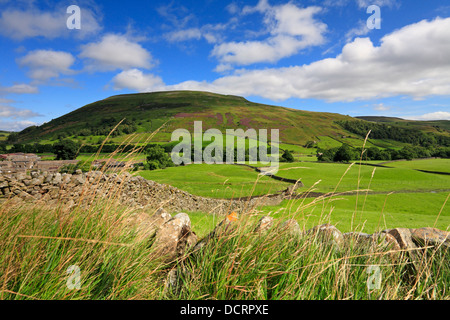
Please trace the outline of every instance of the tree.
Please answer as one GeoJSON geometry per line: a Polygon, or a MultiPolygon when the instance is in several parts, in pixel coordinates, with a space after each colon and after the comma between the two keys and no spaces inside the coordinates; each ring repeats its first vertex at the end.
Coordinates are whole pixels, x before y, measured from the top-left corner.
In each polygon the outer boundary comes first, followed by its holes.
{"type": "Polygon", "coordinates": [[[25,152],[25,145],[17,143],[16,142],[10,150],[11,153],[16,153],[25,152]]]}
{"type": "Polygon", "coordinates": [[[376,147],[371,147],[366,150],[367,160],[384,160],[382,159],[381,158],[381,154],[380,150],[376,147]]]}
{"type": "Polygon", "coordinates": [[[353,153],[351,149],[347,144],[343,144],[335,153],[333,161],[336,162],[349,162],[353,157],[353,153]]]}
{"type": "Polygon", "coordinates": [[[12,143],[17,141],[19,136],[19,134],[15,132],[11,133],[10,133],[7,138],[7,143],[11,144],[12,143]]]}
{"type": "Polygon", "coordinates": [[[418,157],[417,156],[416,148],[410,146],[406,146],[402,148],[399,153],[402,159],[411,160],[418,157]]]}
{"type": "Polygon", "coordinates": [[[282,161],[287,162],[294,162],[295,160],[292,154],[289,150],[285,150],[281,158],[282,158],[282,161]]]}
{"type": "Polygon", "coordinates": [[[72,160],[76,158],[78,152],[79,146],[78,144],[71,140],[61,140],[53,145],[53,152],[56,156],[56,160],[72,160]]]}
{"type": "Polygon", "coordinates": [[[165,169],[163,168],[174,166],[172,160],[162,147],[158,145],[150,145],[146,147],[147,160],[147,164],[146,168],[150,170],[152,170],[160,168],[165,169]]]}

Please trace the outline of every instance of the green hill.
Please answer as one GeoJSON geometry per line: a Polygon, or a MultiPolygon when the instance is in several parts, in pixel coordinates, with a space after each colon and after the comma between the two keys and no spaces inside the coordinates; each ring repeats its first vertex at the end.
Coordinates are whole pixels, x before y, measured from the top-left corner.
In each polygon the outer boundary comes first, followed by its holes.
{"type": "MultiPolygon", "coordinates": [[[[133,144],[147,142],[169,142],[174,130],[181,128],[193,131],[194,121],[203,121],[203,131],[213,127],[225,133],[226,129],[279,129],[281,143],[293,146],[302,146],[309,141],[316,141],[320,147],[334,147],[346,143],[355,146],[362,146],[364,135],[351,133],[335,122],[357,120],[351,117],[333,113],[313,112],[250,102],[242,97],[195,91],[171,91],[147,93],[117,95],[92,103],[42,125],[27,128],[13,137],[18,143],[52,143],[62,138],[70,138],[86,144],[97,144],[105,138],[118,123],[122,121],[110,137],[110,141],[116,143],[128,142],[133,144]]],[[[446,130],[450,121],[432,125],[411,122],[395,118],[382,118],[389,123],[401,126],[416,126],[421,130],[450,136],[450,131],[446,130]]],[[[398,141],[374,139],[368,142],[367,146],[400,148],[405,145],[398,141]]],[[[380,121],[380,118],[370,117],[369,121],[380,121]]]]}
{"type": "Polygon", "coordinates": [[[333,122],[337,120],[348,120],[353,118],[337,114],[312,112],[255,103],[249,101],[241,97],[215,94],[206,92],[181,91],[118,95],[92,103],[42,125],[37,127],[29,127],[18,134],[17,140],[23,143],[49,141],[55,140],[62,136],[95,141],[96,137],[105,137],[120,120],[126,119],[113,136],[113,141],[120,142],[128,138],[130,133],[137,133],[134,142],[143,141],[159,128],[158,132],[151,141],[170,141],[171,134],[175,129],[184,128],[192,132],[194,121],[203,121],[203,130],[214,128],[221,130],[241,128],[245,130],[249,128],[260,129],[280,129],[280,140],[285,143],[301,145],[310,140],[320,140],[321,136],[336,138],[349,134],[333,122]]]}

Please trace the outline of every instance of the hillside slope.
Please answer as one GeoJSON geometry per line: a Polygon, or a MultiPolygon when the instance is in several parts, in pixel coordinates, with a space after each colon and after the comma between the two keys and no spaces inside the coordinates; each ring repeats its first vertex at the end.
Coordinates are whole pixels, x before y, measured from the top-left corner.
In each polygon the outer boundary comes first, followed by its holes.
{"type": "Polygon", "coordinates": [[[117,95],[92,103],[40,126],[27,128],[18,135],[18,142],[39,142],[45,140],[49,141],[55,140],[59,137],[104,137],[121,119],[126,119],[119,129],[115,141],[126,139],[128,134],[137,133],[134,141],[143,141],[154,131],[160,129],[158,133],[153,137],[151,141],[170,141],[171,134],[175,129],[182,128],[187,129],[192,132],[194,121],[203,121],[203,130],[214,128],[221,130],[241,128],[245,130],[249,128],[260,129],[279,129],[281,142],[300,145],[309,140],[320,140],[319,136],[337,137],[349,134],[333,122],[337,120],[348,120],[353,118],[339,114],[312,112],[255,103],[249,101],[241,97],[215,94],[206,92],[180,91],[136,94],[117,95]]]}
{"type": "Polygon", "coordinates": [[[443,135],[450,136],[450,121],[448,120],[421,121],[409,120],[393,117],[369,116],[361,116],[355,118],[359,119],[372,122],[381,123],[399,126],[404,128],[417,129],[421,131],[434,133],[443,135]]]}

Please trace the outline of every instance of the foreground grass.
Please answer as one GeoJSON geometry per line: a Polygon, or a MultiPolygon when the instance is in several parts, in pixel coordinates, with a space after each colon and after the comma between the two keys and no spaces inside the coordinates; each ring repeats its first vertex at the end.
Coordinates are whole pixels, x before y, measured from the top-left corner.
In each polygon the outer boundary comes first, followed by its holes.
{"type": "Polygon", "coordinates": [[[200,252],[188,256],[177,265],[178,278],[176,283],[169,292],[169,297],[173,299],[246,299],[279,300],[318,299],[322,300],[339,299],[449,299],[448,287],[450,279],[448,261],[448,252],[440,251],[431,251],[424,255],[422,273],[414,274],[411,263],[406,257],[405,253],[394,252],[381,248],[373,252],[356,246],[351,246],[338,248],[332,245],[327,245],[312,237],[297,237],[283,231],[279,224],[264,235],[256,235],[252,231],[253,223],[245,225],[245,221],[240,227],[213,241],[200,252]],[[378,290],[369,290],[368,285],[370,267],[380,267],[381,285],[378,290]],[[391,254],[395,255],[394,261],[391,254]]]}
{"type": "Polygon", "coordinates": [[[157,268],[147,259],[148,253],[147,244],[133,243],[134,235],[133,230],[123,231],[122,224],[127,214],[124,208],[118,209],[110,204],[94,205],[88,209],[46,208],[35,206],[10,206],[5,203],[0,212],[0,243],[2,250],[0,257],[0,298],[6,299],[129,299],[136,295],[143,284],[143,274],[151,275],[157,268]],[[78,266],[81,271],[81,290],[70,290],[68,285],[70,273],[68,271],[70,266],[78,266]]]}
{"type": "Polygon", "coordinates": [[[211,241],[198,252],[189,251],[175,263],[163,264],[149,258],[152,252],[149,240],[138,242],[134,230],[122,226],[131,212],[112,203],[100,202],[89,207],[75,209],[12,206],[2,207],[0,218],[0,243],[2,250],[0,257],[0,299],[9,299],[227,299],[235,300],[250,299],[449,299],[450,271],[448,251],[430,249],[421,261],[421,272],[416,272],[404,252],[395,253],[386,248],[372,251],[354,246],[338,248],[332,245],[326,245],[314,238],[293,236],[276,225],[265,234],[253,233],[255,217],[251,215],[244,215],[235,226],[211,241]],[[382,282],[379,289],[369,290],[367,285],[369,278],[369,266],[378,266],[381,271],[382,282]],[[70,266],[79,266],[81,281],[79,290],[69,288],[73,274],[67,272],[70,266]],[[168,287],[166,280],[170,270],[177,270],[177,279],[168,287]]]}

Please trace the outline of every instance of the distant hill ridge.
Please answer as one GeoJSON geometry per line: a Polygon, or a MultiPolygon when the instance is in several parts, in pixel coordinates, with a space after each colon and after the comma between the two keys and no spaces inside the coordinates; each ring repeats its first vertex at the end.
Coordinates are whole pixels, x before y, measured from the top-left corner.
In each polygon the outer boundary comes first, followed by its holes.
{"type": "MultiPolygon", "coordinates": [[[[316,141],[324,137],[336,139],[353,135],[334,122],[336,121],[351,120],[356,118],[335,113],[316,112],[299,110],[285,107],[254,103],[242,97],[197,91],[167,91],[159,92],[115,95],[99,101],[89,104],[40,126],[29,127],[16,135],[16,141],[22,143],[49,142],[64,138],[77,139],[89,144],[106,137],[117,124],[123,119],[122,123],[114,132],[111,137],[114,142],[124,142],[133,135],[132,143],[143,142],[151,137],[151,142],[170,142],[172,132],[176,129],[183,128],[192,132],[194,121],[203,121],[203,129],[216,128],[223,132],[227,129],[279,129],[281,142],[291,144],[302,145],[309,141],[316,141]],[[152,136],[155,131],[158,133],[152,136]]],[[[423,130],[438,131],[431,125],[423,130]]]]}

